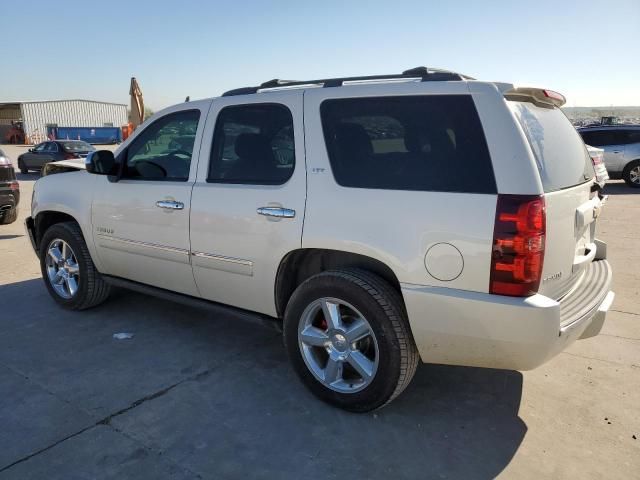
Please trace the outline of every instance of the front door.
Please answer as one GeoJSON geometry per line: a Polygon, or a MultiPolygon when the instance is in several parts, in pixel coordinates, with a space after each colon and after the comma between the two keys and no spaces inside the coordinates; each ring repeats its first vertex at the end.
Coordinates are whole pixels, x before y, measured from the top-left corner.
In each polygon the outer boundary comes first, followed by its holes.
{"type": "Polygon", "coordinates": [[[193,194],[191,216],[191,240],[193,271],[201,296],[207,299],[275,316],[274,282],[281,259],[289,252],[300,248],[305,207],[306,181],[302,111],[302,92],[289,92],[285,94],[270,92],[266,101],[260,93],[241,103],[234,97],[217,98],[212,105],[203,140],[202,157],[193,194]]]}
{"type": "Polygon", "coordinates": [[[206,116],[210,101],[182,105],[157,119],[136,134],[117,156],[122,165],[119,181],[114,182],[100,175],[93,203],[92,218],[94,238],[104,273],[185,294],[198,296],[190,262],[189,217],[192,187],[195,180],[199,147],[206,116]]]}
{"type": "Polygon", "coordinates": [[[22,160],[25,167],[34,169],[38,168],[42,168],[45,161],[45,158],[48,154],[46,150],[49,142],[43,142],[24,154],[23,153],[22,160]]]}

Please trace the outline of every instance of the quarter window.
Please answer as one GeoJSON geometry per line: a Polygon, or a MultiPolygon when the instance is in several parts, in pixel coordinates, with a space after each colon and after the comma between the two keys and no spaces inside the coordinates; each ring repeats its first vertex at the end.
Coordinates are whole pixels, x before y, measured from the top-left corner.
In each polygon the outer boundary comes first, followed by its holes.
{"type": "Polygon", "coordinates": [[[189,110],[169,114],[157,120],[147,127],[129,146],[126,155],[126,161],[123,167],[122,178],[141,180],[187,181],[189,175],[194,145],[200,114],[199,110],[189,110]]]}
{"type": "Polygon", "coordinates": [[[496,187],[491,161],[481,125],[472,98],[467,95],[432,95],[427,96],[333,99],[321,103],[321,116],[325,140],[333,174],[338,184],[348,187],[379,189],[433,191],[475,193],[496,193],[496,187]]]}
{"type": "Polygon", "coordinates": [[[208,178],[208,182],[243,184],[278,185],[285,183],[292,175],[295,164],[295,152],[293,122],[290,110],[282,104],[250,104],[226,107],[220,111],[216,124],[208,178]]]}

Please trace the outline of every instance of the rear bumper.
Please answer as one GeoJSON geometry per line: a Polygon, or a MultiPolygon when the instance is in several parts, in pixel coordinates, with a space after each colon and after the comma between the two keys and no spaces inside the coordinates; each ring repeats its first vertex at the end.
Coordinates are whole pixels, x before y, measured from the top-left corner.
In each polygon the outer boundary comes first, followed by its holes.
{"type": "Polygon", "coordinates": [[[2,210],[16,207],[19,202],[19,195],[20,194],[8,189],[4,189],[0,188],[0,210],[2,210]]]}
{"type": "Polygon", "coordinates": [[[542,364],[559,353],[577,339],[590,337],[599,334],[614,297],[611,287],[611,268],[606,260],[600,260],[592,263],[578,285],[559,302],[539,294],[524,298],[510,297],[436,287],[401,284],[413,335],[423,362],[521,370],[530,370],[542,364]]]}

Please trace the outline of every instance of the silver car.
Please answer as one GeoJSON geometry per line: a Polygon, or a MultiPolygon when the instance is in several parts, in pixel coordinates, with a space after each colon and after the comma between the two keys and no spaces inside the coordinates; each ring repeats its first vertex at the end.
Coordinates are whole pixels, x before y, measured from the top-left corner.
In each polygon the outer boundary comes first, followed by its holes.
{"type": "Polygon", "coordinates": [[[631,187],[640,188],[640,125],[599,125],[577,129],[587,145],[602,148],[604,152],[604,161],[610,177],[614,179],[622,178],[631,187]]]}

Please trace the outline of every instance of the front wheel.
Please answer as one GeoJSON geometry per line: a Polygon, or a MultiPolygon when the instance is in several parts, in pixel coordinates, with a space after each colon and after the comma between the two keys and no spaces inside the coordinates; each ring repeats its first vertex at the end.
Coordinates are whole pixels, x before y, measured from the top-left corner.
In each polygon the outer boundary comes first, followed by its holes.
{"type": "Polygon", "coordinates": [[[411,334],[400,294],[383,279],[367,271],[356,269],[323,272],[308,279],[297,288],[287,305],[284,321],[284,341],[294,369],[305,385],[319,398],[331,404],[350,411],[365,412],[384,406],[401,393],[410,382],[416,370],[419,356],[411,334]]]}
{"type": "Polygon", "coordinates": [[[623,178],[625,182],[628,186],[636,188],[640,188],[640,160],[635,160],[626,165],[623,171],[623,178]]]}
{"type": "Polygon", "coordinates": [[[94,265],[85,242],[79,225],[74,222],[65,222],[52,225],[45,233],[40,242],[40,262],[43,279],[50,294],[57,303],[66,308],[73,310],[81,310],[93,307],[103,302],[109,295],[110,287],[104,280],[94,265]]]}

